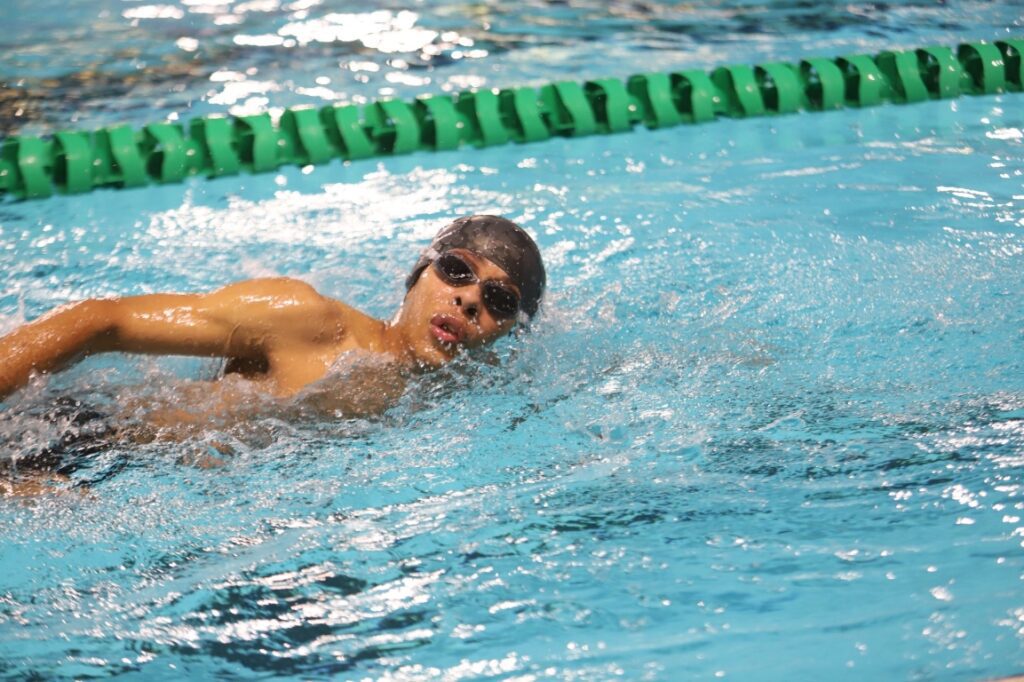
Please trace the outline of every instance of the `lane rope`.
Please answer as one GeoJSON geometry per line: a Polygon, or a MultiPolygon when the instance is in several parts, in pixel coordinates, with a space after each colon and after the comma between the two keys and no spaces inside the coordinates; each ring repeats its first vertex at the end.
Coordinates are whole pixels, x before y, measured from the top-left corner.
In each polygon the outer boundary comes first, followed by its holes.
{"type": "Polygon", "coordinates": [[[637,74],[625,80],[606,78],[582,82],[562,81],[538,87],[472,90],[450,95],[426,95],[409,102],[389,98],[362,105],[300,106],[285,110],[276,122],[268,113],[240,116],[214,115],[180,123],[153,123],[136,130],[125,124],[89,131],[60,131],[49,137],[11,136],[0,145],[0,195],[22,200],[86,192],[99,187],[130,188],[155,183],[174,183],[195,175],[209,177],[273,171],[284,164],[321,165],[338,158],[347,161],[409,153],[543,141],[555,136],[578,136],[627,132],[642,124],[650,129],[709,122],[721,117],[740,118],[950,99],[962,96],[1022,91],[1024,38],[963,43],[954,49],[942,46],[830,58],[808,58],[797,63],[722,66],[709,73],[697,70],[637,74]]]}

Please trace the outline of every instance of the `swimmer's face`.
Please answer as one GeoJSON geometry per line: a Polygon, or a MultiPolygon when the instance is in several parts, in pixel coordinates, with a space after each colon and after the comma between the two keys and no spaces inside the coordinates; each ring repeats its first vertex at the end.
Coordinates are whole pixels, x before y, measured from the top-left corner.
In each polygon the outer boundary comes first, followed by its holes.
{"type": "MultiPolygon", "coordinates": [[[[463,348],[475,348],[487,345],[510,332],[516,324],[515,315],[507,316],[503,313],[513,301],[504,297],[511,293],[516,301],[521,293],[505,271],[490,260],[462,249],[453,249],[445,254],[453,254],[471,269],[471,277],[467,274],[465,283],[453,283],[436,263],[425,268],[416,283],[408,292],[395,324],[402,327],[407,346],[419,361],[430,366],[438,366],[451,359],[463,348]]],[[[458,263],[449,263],[458,271],[462,266],[458,263]]]]}

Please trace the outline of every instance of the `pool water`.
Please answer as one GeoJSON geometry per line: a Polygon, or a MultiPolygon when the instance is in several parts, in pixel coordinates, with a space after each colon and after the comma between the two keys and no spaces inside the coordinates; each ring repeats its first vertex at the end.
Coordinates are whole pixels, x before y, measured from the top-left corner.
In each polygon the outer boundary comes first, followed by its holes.
{"type": "MultiPolygon", "coordinates": [[[[418,252],[451,216],[482,212],[509,215],[535,234],[548,264],[549,296],[530,332],[498,344],[491,362],[467,358],[413,382],[399,403],[378,419],[291,420],[264,413],[245,429],[210,429],[183,442],[122,445],[92,455],[57,493],[0,503],[0,677],[23,678],[544,679],[986,679],[1024,671],[1024,112],[1014,95],[763,119],[401,158],[0,205],[0,332],[71,299],[176,290],[208,290],[247,276],[294,275],[379,317],[391,317],[418,252]],[[208,469],[181,461],[223,439],[236,449],[224,466],[208,469]]],[[[4,132],[38,132],[233,110],[515,84],[878,50],[1020,33],[1020,4],[850,5],[715,3],[701,9],[678,4],[386,2],[370,13],[357,3],[184,1],[153,4],[111,2],[3,7],[16,26],[0,64],[20,108],[0,103],[4,132]]],[[[103,406],[178,399],[179,381],[213,376],[212,361],[103,356],[31,386],[0,406],[0,439],[8,456],[21,456],[60,434],[32,414],[68,394],[103,406]]]]}

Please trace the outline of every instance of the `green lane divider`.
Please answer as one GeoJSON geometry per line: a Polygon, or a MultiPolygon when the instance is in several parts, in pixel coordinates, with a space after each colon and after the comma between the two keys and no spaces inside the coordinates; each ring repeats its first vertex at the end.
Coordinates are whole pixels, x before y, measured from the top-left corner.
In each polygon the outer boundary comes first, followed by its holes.
{"type": "Polygon", "coordinates": [[[156,122],[136,131],[123,124],[90,132],[61,131],[48,138],[13,136],[0,144],[0,196],[29,199],[85,192],[98,187],[132,188],[148,184],[179,182],[190,175],[219,176],[272,171],[285,164],[320,165],[339,158],[346,161],[424,151],[445,151],[468,145],[478,147],[542,141],[558,135],[568,137],[626,132],[641,124],[651,129],[707,122],[723,117],[737,118],[895,104],[1024,90],[1024,38],[961,44],[954,49],[942,46],[833,58],[807,58],[796,64],[728,65],[707,73],[699,70],[631,75],[626,81],[610,78],[578,82],[564,81],[542,86],[468,91],[452,95],[421,96],[414,101],[384,100],[358,106],[296,107],[285,111],[276,123],[268,114],[229,117],[214,115],[181,124],[156,122]]]}

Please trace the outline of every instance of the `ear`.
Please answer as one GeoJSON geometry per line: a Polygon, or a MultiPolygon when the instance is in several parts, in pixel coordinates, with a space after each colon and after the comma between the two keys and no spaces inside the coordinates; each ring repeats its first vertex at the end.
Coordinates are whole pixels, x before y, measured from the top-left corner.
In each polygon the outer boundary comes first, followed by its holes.
{"type": "Polygon", "coordinates": [[[417,270],[414,270],[407,278],[405,284],[407,288],[403,297],[403,301],[405,300],[413,289],[425,275],[427,269],[425,265],[417,270]]]}
{"type": "Polygon", "coordinates": [[[407,290],[411,289],[419,280],[423,275],[427,268],[433,261],[428,259],[425,257],[421,257],[410,273],[405,282],[407,290]]]}

